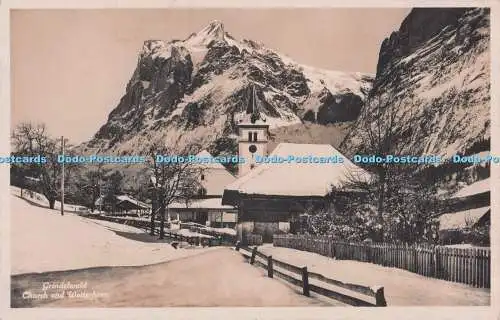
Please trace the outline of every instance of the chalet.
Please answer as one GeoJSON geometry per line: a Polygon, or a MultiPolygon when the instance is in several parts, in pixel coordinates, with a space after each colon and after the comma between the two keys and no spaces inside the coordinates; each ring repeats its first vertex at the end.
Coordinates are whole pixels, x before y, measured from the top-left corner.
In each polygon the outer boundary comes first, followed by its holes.
{"type": "Polygon", "coordinates": [[[471,230],[478,227],[489,227],[491,218],[490,197],[490,179],[488,178],[476,182],[461,189],[449,199],[445,203],[445,213],[438,217],[439,225],[439,239],[441,244],[447,245],[474,242],[475,240],[467,237],[471,230]]]}
{"type": "Polygon", "coordinates": [[[237,212],[233,206],[229,205],[221,205],[222,197],[225,186],[235,181],[236,177],[231,174],[221,163],[217,163],[209,152],[203,149],[196,157],[213,160],[204,161],[205,163],[196,165],[199,170],[199,181],[202,187],[198,195],[187,202],[179,202],[173,203],[168,206],[169,220],[179,220],[183,222],[194,222],[205,225],[215,227],[234,227],[237,219],[237,212]]]}
{"type": "Polygon", "coordinates": [[[112,204],[106,201],[105,200],[104,195],[98,198],[95,203],[96,208],[106,211],[115,215],[122,215],[135,214],[140,216],[142,215],[149,214],[151,210],[151,206],[128,195],[116,195],[112,204]]]}

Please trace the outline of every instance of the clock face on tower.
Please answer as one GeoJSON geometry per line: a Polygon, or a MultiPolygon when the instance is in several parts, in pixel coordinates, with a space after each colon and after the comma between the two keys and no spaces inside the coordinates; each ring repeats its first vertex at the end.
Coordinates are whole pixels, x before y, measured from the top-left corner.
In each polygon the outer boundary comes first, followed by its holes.
{"type": "Polygon", "coordinates": [[[255,153],[257,151],[257,147],[254,145],[250,145],[249,148],[249,152],[251,153],[255,153]]]}

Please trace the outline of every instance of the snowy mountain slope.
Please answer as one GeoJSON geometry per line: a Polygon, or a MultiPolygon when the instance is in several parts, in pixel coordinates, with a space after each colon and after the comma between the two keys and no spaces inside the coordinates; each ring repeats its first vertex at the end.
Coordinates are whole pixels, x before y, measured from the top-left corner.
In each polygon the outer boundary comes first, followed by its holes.
{"type": "Polygon", "coordinates": [[[79,146],[82,152],[108,152],[120,154],[138,153],[145,150],[150,142],[159,139],[169,142],[178,141],[183,144],[198,139],[207,144],[235,133],[235,119],[247,112],[253,90],[257,93],[256,103],[271,128],[300,124],[304,120],[325,124],[356,120],[360,112],[366,93],[370,90],[373,76],[364,74],[322,70],[300,65],[291,59],[252,40],[237,40],[225,31],[222,22],[214,21],[199,32],[191,34],[187,39],[169,41],[147,40],[140,52],[137,66],[127,86],[125,94],[117,106],[109,115],[107,121],[91,140],[79,146]]]}
{"type": "MultiPolygon", "coordinates": [[[[456,153],[470,150],[490,139],[490,51],[489,10],[481,8],[420,8],[413,10],[403,22],[401,27],[382,43],[376,77],[371,94],[375,97],[390,97],[394,99],[392,105],[397,106],[395,130],[397,134],[393,148],[402,154],[436,154],[447,158],[456,153]]],[[[374,124],[373,117],[377,114],[376,103],[369,103],[365,108],[340,147],[347,155],[367,150],[366,128],[374,124]]],[[[385,108],[381,113],[393,112],[394,108],[385,108]]]]}
{"type": "Polygon", "coordinates": [[[344,122],[340,124],[333,124],[323,125],[306,122],[300,124],[277,128],[273,130],[270,130],[270,141],[268,144],[268,152],[272,152],[279,143],[298,143],[305,144],[303,143],[320,144],[328,144],[337,149],[347,134],[348,129],[352,124],[352,122],[344,122]]]}

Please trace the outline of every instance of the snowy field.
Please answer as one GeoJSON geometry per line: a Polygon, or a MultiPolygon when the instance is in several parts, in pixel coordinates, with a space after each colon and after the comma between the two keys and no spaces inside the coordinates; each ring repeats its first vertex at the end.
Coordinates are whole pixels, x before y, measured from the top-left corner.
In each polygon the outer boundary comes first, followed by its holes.
{"type": "Polygon", "coordinates": [[[373,264],[347,260],[336,260],[313,253],[280,247],[273,247],[271,243],[259,247],[259,251],[274,258],[300,267],[307,266],[309,270],[333,279],[367,286],[384,286],[385,296],[389,306],[484,306],[490,305],[490,291],[486,289],[473,288],[465,285],[425,277],[400,269],[380,266],[373,264]]]}
{"type": "MultiPolygon", "coordinates": [[[[43,207],[49,208],[49,203],[45,196],[36,192],[31,191],[24,189],[23,192],[23,198],[28,199],[32,204],[36,204],[43,207]]],[[[85,207],[77,205],[65,204],[65,212],[85,211],[89,209],[85,207]]],[[[21,188],[13,186],[10,186],[11,195],[20,196],[21,194],[21,188]]],[[[55,201],[54,209],[60,211],[61,207],[60,201],[55,201]]]]}
{"type": "Polygon", "coordinates": [[[70,212],[61,217],[58,211],[31,204],[24,199],[11,195],[11,274],[77,269],[101,266],[136,266],[163,262],[195,254],[216,248],[175,249],[167,243],[158,241],[140,229],[120,224],[84,218],[70,212]]]}

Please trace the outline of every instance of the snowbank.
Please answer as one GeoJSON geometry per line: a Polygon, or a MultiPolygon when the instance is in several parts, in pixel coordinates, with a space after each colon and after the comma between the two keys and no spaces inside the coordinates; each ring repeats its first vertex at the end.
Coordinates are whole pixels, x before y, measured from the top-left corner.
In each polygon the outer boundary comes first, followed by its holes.
{"type": "Polygon", "coordinates": [[[157,263],[195,254],[216,248],[176,249],[164,242],[160,242],[139,229],[130,226],[109,222],[84,218],[71,213],[60,216],[58,211],[31,205],[25,200],[11,195],[11,274],[77,269],[101,266],[133,266],[157,263]]]}
{"type": "Polygon", "coordinates": [[[395,268],[384,267],[373,264],[347,260],[336,260],[313,253],[268,245],[260,246],[258,250],[274,258],[300,267],[307,266],[309,270],[333,279],[368,286],[383,285],[388,306],[455,306],[490,305],[490,291],[486,289],[473,288],[465,285],[429,278],[403,270],[395,268]]]}
{"type": "MultiPolygon", "coordinates": [[[[43,207],[49,208],[49,203],[44,195],[30,190],[24,189],[23,192],[23,198],[27,199],[32,202],[43,207]]],[[[88,208],[84,206],[78,205],[64,204],[65,211],[72,212],[88,212],[88,208]]],[[[11,191],[11,195],[20,196],[21,194],[21,188],[13,186],[10,186],[11,191]]],[[[60,201],[56,201],[54,207],[55,210],[60,210],[61,206],[60,201]]]]}

